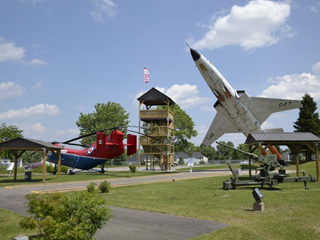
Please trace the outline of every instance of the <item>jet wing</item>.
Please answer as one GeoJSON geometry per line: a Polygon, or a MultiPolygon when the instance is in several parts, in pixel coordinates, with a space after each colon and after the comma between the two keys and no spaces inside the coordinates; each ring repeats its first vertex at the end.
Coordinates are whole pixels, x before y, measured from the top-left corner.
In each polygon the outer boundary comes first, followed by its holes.
{"type": "Polygon", "coordinates": [[[232,121],[226,115],[222,114],[219,112],[218,111],[205,137],[202,143],[207,146],[211,146],[210,145],[224,134],[227,133],[239,133],[239,131],[234,125],[232,121]]]}
{"type": "Polygon", "coordinates": [[[261,124],[273,113],[299,108],[303,107],[302,106],[301,102],[297,100],[279,99],[253,97],[252,97],[251,97],[248,105],[247,106],[260,123],[261,124]]]}

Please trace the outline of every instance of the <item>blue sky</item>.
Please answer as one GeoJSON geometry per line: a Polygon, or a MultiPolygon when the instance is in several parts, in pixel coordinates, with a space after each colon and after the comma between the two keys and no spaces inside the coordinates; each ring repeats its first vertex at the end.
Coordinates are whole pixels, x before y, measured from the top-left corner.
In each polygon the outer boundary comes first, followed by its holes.
{"type": "MultiPolygon", "coordinates": [[[[0,123],[15,125],[24,130],[25,137],[50,141],[63,141],[78,135],[79,131],[75,123],[82,113],[93,112],[95,103],[113,101],[121,104],[130,115],[131,125],[138,125],[138,106],[137,97],[141,95],[143,90],[143,66],[148,67],[150,74],[150,82],[144,86],[146,90],[156,87],[176,101],[192,118],[200,135],[192,140],[196,145],[200,144],[216,113],[212,106],[216,100],[198,71],[185,44],[185,41],[211,61],[227,80],[234,89],[247,91],[250,96],[260,96],[278,98],[300,99],[307,91],[320,104],[320,0],[296,1],[269,1],[263,0],[241,1],[218,1],[208,0],[186,1],[180,0],[166,1],[83,0],[79,1],[71,0],[58,1],[50,0],[0,0],[0,123]]],[[[298,118],[298,109],[272,115],[264,125],[265,129],[282,127],[285,131],[293,131],[292,123],[298,118]]],[[[227,134],[219,140],[233,141],[236,145],[245,141],[245,137],[240,134],[227,134]]]]}

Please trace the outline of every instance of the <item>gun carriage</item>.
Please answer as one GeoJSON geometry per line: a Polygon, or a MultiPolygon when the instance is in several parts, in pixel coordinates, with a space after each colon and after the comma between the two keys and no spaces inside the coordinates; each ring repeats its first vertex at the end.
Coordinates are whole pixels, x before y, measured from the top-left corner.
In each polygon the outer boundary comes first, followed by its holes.
{"type": "Polygon", "coordinates": [[[231,189],[235,189],[239,186],[255,185],[259,185],[263,187],[267,185],[271,190],[273,186],[280,184],[278,183],[299,182],[304,182],[304,186],[306,187],[308,181],[313,182],[316,180],[312,175],[306,176],[304,171],[300,171],[303,173],[303,176],[291,177],[287,174],[284,168],[277,160],[277,154],[272,154],[264,156],[260,156],[247,152],[237,149],[227,145],[220,142],[215,142],[218,144],[230,148],[234,150],[242,153],[250,157],[259,162],[260,167],[256,168],[256,174],[259,170],[259,173],[255,175],[252,180],[240,181],[229,163],[227,164],[229,168],[233,175],[230,179],[223,182],[223,189],[227,190],[231,189]],[[279,171],[275,172],[277,168],[279,171]]]}

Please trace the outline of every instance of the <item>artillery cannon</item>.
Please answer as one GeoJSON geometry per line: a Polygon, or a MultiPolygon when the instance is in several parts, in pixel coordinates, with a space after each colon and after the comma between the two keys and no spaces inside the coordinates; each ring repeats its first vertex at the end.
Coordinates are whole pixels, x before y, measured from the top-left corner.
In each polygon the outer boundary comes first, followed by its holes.
{"type": "Polygon", "coordinates": [[[266,184],[272,190],[272,186],[276,186],[280,183],[297,182],[304,182],[304,186],[306,187],[308,181],[313,182],[316,180],[312,175],[306,176],[304,171],[300,171],[303,173],[303,176],[291,177],[287,174],[284,168],[277,160],[277,154],[272,154],[264,156],[260,156],[240,150],[227,145],[220,142],[216,142],[216,143],[247,155],[251,157],[260,163],[260,167],[256,168],[256,172],[260,170],[259,174],[255,175],[252,180],[242,181],[239,180],[229,163],[227,164],[229,168],[233,175],[230,179],[223,182],[223,189],[228,190],[232,188],[235,189],[239,186],[254,185],[259,185],[263,188],[266,184]],[[278,168],[278,172],[273,172],[278,168]]]}

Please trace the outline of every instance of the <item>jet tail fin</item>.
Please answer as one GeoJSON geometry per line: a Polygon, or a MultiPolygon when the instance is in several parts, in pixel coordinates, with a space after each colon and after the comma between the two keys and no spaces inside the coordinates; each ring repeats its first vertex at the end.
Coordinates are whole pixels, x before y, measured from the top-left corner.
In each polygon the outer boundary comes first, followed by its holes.
{"type": "Polygon", "coordinates": [[[272,113],[284,111],[300,108],[302,107],[301,101],[297,100],[281,99],[267,98],[255,97],[251,97],[244,91],[238,91],[239,99],[242,103],[246,105],[259,122],[261,125],[272,113]]]}

